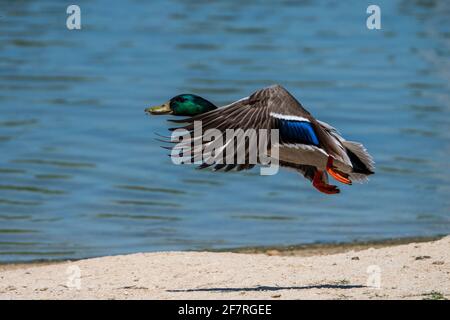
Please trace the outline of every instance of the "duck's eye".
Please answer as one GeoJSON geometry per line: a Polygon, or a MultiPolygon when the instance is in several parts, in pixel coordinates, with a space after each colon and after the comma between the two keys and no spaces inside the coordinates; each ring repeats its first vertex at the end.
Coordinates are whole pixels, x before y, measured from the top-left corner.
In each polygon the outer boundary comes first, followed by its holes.
{"type": "Polygon", "coordinates": [[[178,97],[176,100],[179,102],[185,102],[186,100],[186,99],[182,97],[178,97]]]}

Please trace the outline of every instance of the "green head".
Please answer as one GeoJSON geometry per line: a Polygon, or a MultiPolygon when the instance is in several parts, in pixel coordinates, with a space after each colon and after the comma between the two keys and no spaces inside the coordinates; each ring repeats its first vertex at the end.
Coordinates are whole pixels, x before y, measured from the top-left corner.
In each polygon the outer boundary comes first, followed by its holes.
{"type": "Polygon", "coordinates": [[[168,114],[179,116],[193,116],[207,112],[218,108],[215,105],[199,96],[191,94],[183,94],[174,97],[164,104],[159,106],[146,108],[145,112],[155,115],[168,114]]]}

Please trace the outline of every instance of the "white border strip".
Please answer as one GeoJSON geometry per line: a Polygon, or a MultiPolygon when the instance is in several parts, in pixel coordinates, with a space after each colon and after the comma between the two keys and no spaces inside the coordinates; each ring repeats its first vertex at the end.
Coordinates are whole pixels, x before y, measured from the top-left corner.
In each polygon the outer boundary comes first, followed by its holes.
{"type": "Polygon", "coordinates": [[[306,122],[310,122],[309,120],[303,117],[289,115],[285,115],[277,113],[272,112],[271,111],[270,116],[280,119],[287,120],[299,121],[306,122]]]}

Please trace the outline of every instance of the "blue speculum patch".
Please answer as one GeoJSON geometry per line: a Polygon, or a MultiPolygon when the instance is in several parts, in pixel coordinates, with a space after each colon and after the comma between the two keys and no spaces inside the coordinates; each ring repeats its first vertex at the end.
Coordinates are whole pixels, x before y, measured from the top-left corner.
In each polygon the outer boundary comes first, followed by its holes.
{"type": "Polygon", "coordinates": [[[293,143],[299,143],[318,146],[319,145],[319,141],[310,122],[302,121],[280,120],[280,137],[282,141],[293,143]]]}

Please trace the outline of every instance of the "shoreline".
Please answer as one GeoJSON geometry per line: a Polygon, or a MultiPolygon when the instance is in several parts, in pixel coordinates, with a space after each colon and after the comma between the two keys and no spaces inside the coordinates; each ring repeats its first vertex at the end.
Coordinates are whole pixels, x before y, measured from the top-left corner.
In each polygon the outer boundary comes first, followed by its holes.
{"type": "MultiPolygon", "coordinates": [[[[216,252],[220,253],[227,252],[232,253],[255,254],[264,254],[270,256],[291,256],[306,257],[318,255],[327,255],[341,253],[352,250],[359,251],[371,248],[382,248],[399,245],[413,243],[420,243],[441,240],[446,235],[437,235],[439,236],[406,237],[382,239],[378,240],[360,241],[329,243],[318,243],[278,246],[255,246],[232,248],[196,250],[188,250],[182,252],[216,252]]],[[[100,258],[103,256],[97,257],[88,257],[80,259],[44,260],[25,262],[12,262],[0,263],[0,272],[4,271],[22,269],[26,268],[52,265],[89,259],[100,258]]],[[[157,251],[147,253],[159,253],[157,251]]]]}
{"type": "Polygon", "coordinates": [[[270,256],[274,255],[287,256],[293,256],[306,257],[318,255],[327,255],[341,253],[352,250],[355,251],[359,251],[371,248],[382,248],[413,243],[420,243],[440,240],[447,235],[439,235],[437,236],[407,237],[382,239],[378,240],[344,242],[328,243],[316,243],[280,246],[266,246],[246,247],[226,249],[212,250],[210,252],[228,252],[250,254],[265,254],[270,256]]]}
{"type": "MultiPolygon", "coordinates": [[[[193,251],[173,252],[140,253],[36,265],[17,265],[7,270],[0,270],[0,299],[208,299],[414,299],[441,300],[450,298],[450,235],[435,241],[388,245],[378,248],[367,248],[353,247],[340,253],[325,252],[321,254],[308,256],[288,255],[269,253],[245,253],[193,251]]],[[[289,255],[297,251],[286,251],[289,255]]]]}

